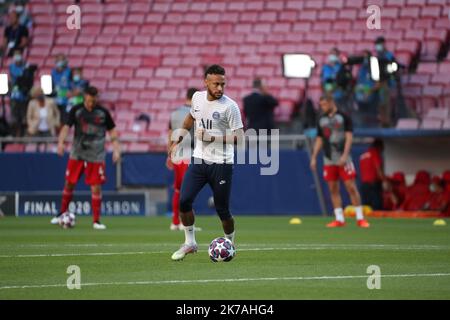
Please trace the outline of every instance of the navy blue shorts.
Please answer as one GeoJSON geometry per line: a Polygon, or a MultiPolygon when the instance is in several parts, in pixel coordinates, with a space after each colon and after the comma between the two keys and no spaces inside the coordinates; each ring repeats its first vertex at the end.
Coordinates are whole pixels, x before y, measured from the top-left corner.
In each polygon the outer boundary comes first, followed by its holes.
{"type": "Polygon", "coordinates": [[[192,159],[191,163],[183,179],[180,196],[180,211],[185,213],[192,211],[192,205],[197,195],[206,184],[209,184],[213,192],[214,202],[217,213],[221,220],[229,220],[232,216],[229,209],[229,204],[232,178],[233,164],[205,163],[203,160],[200,164],[198,159],[192,159]]]}

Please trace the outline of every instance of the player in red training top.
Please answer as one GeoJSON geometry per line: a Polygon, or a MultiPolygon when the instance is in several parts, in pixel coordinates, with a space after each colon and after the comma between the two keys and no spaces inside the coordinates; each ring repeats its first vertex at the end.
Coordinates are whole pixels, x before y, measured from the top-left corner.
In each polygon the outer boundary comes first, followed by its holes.
{"type": "Polygon", "coordinates": [[[67,120],[61,131],[59,136],[57,154],[63,156],[64,152],[64,143],[69,131],[70,127],[74,126],[75,130],[73,142],[65,176],[66,181],[64,188],[60,213],[50,221],[53,224],[58,224],[59,220],[59,216],[66,212],[73,196],[73,191],[82,174],[85,173],[85,183],[91,187],[92,198],[93,228],[99,230],[106,229],[106,226],[100,222],[101,200],[102,200],[101,185],[106,182],[105,169],[105,149],[106,133],[107,131],[112,141],[113,149],[113,161],[116,162],[120,159],[120,146],[118,140],[118,135],[115,129],[115,124],[108,110],[97,103],[98,90],[94,87],[89,87],[85,90],[84,99],[84,103],[73,107],[70,112],[67,120]]]}
{"type": "Polygon", "coordinates": [[[358,227],[369,228],[369,223],[364,219],[360,196],[355,183],[356,172],[350,154],[353,136],[353,131],[351,119],[346,115],[338,110],[332,97],[325,95],[320,98],[320,106],[323,113],[319,118],[317,129],[318,131],[310,164],[313,171],[316,170],[316,160],[319,152],[323,146],[324,152],[324,170],[323,175],[328,184],[334,209],[336,220],[328,224],[327,227],[341,227],[345,225],[345,222],[342,205],[342,200],[340,195],[339,180],[343,181],[351,199],[352,204],[355,208],[358,227]]]}

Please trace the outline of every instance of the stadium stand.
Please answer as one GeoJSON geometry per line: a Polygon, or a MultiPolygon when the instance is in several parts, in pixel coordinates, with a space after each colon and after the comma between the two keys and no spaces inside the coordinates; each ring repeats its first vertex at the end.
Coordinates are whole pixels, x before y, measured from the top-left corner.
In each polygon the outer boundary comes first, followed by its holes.
{"type": "MultiPolygon", "coordinates": [[[[39,74],[49,74],[54,63],[54,56],[59,53],[67,54],[70,66],[84,66],[84,76],[101,90],[104,103],[110,106],[120,120],[120,128],[126,136],[133,135],[133,119],[144,111],[153,119],[145,135],[149,137],[164,137],[167,129],[165,122],[171,110],[182,103],[185,89],[190,86],[201,86],[202,66],[213,63],[224,64],[230,77],[227,94],[239,101],[251,90],[251,80],[256,76],[266,78],[271,91],[280,101],[280,107],[276,109],[276,119],[281,122],[290,121],[294,105],[301,93],[302,82],[296,79],[286,79],[282,77],[280,62],[281,53],[302,52],[312,55],[319,64],[310,81],[309,96],[316,102],[321,92],[319,71],[329,49],[337,45],[345,54],[357,54],[366,49],[373,50],[373,40],[380,35],[385,36],[388,47],[410,72],[402,76],[406,101],[424,121],[417,128],[436,129],[450,127],[448,118],[441,117],[436,121],[437,110],[448,110],[450,103],[450,57],[448,53],[450,34],[446,12],[450,3],[446,0],[404,1],[298,0],[270,1],[253,0],[203,1],[132,1],[118,0],[102,4],[95,0],[81,0],[82,20],[81,30],[67,30],[66,25],[67,0],[34,0],[29,3],[34,22],[28,61],[40,65],[39,74]],[[370,3],[382,5],[382,30],[370,30],[366,29],[367,7],[370,3]]],[[[130,150],[145,150],[141,145],[129,144],[130,150]]],[[[416,128],[409,118],[407,128],[416,128]]],[[[402,128],[404,124],[401,120],[397,127],[402,128]]]]}

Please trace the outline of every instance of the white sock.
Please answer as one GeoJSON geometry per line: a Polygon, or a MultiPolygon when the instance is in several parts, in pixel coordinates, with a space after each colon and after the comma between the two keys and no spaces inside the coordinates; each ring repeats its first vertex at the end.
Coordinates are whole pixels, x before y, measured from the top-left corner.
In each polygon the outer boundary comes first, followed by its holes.
{"type": "Polygon", "coordinates": [[[195,235],[195,226],[193,225],[191,226],[184,226],[185,236],[185,244],[192,245],[192,244],[196,244],[195,235]]]}
{"type": "Polygon", "coordinates": [[[343,211],[343,209],[341,208],[335,208],[334,210],[335,216],[337,221],[341,222],[345,222],[343,211]]]}
{"type": "Polygon", "coordinates": [[[232,234],[225,234],[225,237],[228,239],[234,244],[235,232],[230,233],[232,234]]]}
{"type": "Polygon", "coordinates": [[[363,220],[364,218],[363,211],[363,207],[361,206],[356,206],[355,208],[356,216],[357,220],[363,220]]]}

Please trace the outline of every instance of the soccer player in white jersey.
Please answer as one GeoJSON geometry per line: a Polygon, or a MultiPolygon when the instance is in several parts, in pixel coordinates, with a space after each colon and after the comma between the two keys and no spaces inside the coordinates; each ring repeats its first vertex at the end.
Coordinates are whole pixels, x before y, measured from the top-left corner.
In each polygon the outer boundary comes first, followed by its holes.
{"type": "MultiPolygon", "coordinates": [[[[234,158],[234,144],[244,138],[243,126],[240,111],[237,103],[223,94],[226,83],[225,72],[224,68],[218,65],[211,65],[205,72],[204,82],[206,87],[205,91],[196,92],[192,99],[191,111],[186,117],[183,124],[185,134],[195,125],[195,135],[196,143],[193,154],[193,158],[183,181],[180,196],[180,216],[182,223],[185,227],[185,243],[172,256],[172,260],[182,260],[187,254],[196,252],[198,247],[195,238],[195,216],[192,205],[196,197],[203,187],[207,184],[212,188],[215,207],[223,226],[225,237],[234,242],[235,231],[234,226],[234,220],[229,209],[232,174],[234,158]]],[[[168,155],[173,156],[177,146],[182,141],[183,135],[171,143],[168,155]]]]}

